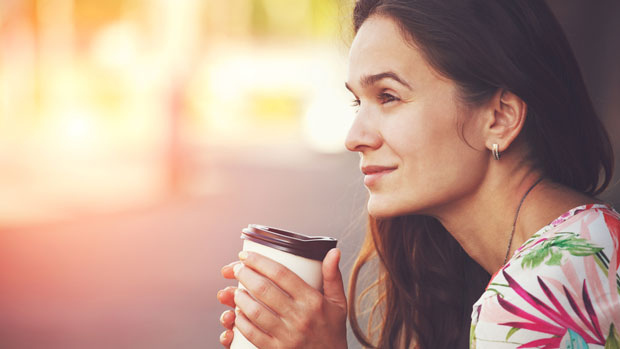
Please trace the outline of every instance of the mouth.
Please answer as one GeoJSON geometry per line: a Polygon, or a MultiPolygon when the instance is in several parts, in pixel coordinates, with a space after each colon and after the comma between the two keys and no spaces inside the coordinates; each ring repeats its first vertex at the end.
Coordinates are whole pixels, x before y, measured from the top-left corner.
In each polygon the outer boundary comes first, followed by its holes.
{"type": "Polygon", "coordinates": [[[366,175],[372,175],[384,172],[390,172],[397,168],[393,166],[392,167],[384,166],[362,166],[361,171],[366,175]]]}
{"type": "Polygon", "coordinates": [[[382,177],[394,171],[398,167],[392,166],[363,166],[361,169],[363,174],[365,174],[364,181],[365,186],[369,187],[373,185],[382,177]]]}

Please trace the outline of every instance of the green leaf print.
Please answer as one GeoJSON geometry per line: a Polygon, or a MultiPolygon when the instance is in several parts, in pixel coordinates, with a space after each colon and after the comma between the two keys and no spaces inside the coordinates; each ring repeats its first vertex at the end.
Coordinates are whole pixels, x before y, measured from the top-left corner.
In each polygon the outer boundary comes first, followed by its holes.
{"type": "Polygon", "coordinates": [[[605,343],[605,349],[620,349],[620,340],[618,337],[618,335],[615,330],[614,324],[612,322],[609,332],[608,336],[605,343]]]}
{"type": "Polygon", "coordinates": [[[587,256],[595,254],[604,249],[594,245],[572,232],[561,232],[556,234],[551,238],[534,245],[530,250],[526,252],[521,263],[523,268],[534,268],[545,262],[546,265],[560,265],[564,251],[568,251],[572,256],[587,256]]]}
{"type": "Polygon", "coordinates": [[[559,251],[550,250],[551,258],[545,263],[548,265],[560,265],[563,254],[559,251]]]}
{"type": "Polygon", "coordinates": [[[508,331],[508,332],[506,336],[506,341],[508,341],[511,336],[521,328],[513,327],[508,331]]]}
{"type": "Polygon", "coordinates": [[[493,292],[497,295],[503,298],[504,297],[502,293],[494,288],[489,288],[485,291],[488,292],[493,292]]]}

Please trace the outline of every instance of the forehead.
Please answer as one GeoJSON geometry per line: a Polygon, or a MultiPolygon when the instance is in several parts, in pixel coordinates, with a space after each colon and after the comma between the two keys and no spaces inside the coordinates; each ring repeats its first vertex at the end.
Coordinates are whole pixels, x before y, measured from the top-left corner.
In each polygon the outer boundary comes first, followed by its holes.
{"type": "Polygon", "coordinates": [[[431,71],[421,53],[410,40],[404,37],[402,32],[397,23],[388,17],[375,15],[368,18],[359,29],[353,41],[349,54],[349,73],[348,80],[350,84],[355,85],[359,83],[359,79],[364,76],[376,74],[387,71],[392,71],[401,76],[408,78],[416,77],[417,80],[431,71]]]}

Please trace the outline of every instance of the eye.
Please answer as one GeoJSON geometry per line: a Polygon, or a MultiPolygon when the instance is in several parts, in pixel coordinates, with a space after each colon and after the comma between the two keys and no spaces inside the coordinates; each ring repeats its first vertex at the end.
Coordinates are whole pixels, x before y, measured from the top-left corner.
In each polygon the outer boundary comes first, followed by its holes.
{"type": "Polygon", "coordinates": [[[353,107],[356,113],[359,109],[361,102],[359,99],[355,99],[351,101],[351,107],[353,107]]]}
{"type": "Polygon", "coordinates": [[[399,100],[398,98],[386,92],[381,92],[377,97],[381,104],[385,104],[390,102],[399,100]]]}

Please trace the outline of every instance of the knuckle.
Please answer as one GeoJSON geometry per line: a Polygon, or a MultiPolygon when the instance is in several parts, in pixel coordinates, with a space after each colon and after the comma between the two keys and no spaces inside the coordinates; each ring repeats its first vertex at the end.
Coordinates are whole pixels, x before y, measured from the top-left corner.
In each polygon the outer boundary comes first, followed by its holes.
{"type": "Polygon", "coordinates": [[[253,320],[253,322],[257,322],[261,318],[262,314],[262,310],[259,308],[261,307],[256,304],[252,304],[254,305],[250,306],[246,313],[246,314],[248,317],[248,318],[253,320]]]}
{"type": "Polygon", "coordinates": [[[264,279],[263,279],[256,283],[254,290],[253,291],[253,292],[256,297],[261,298],[267,294],[269,290],[270,285],[268,281],[264,279]]]}
{"type": "Polygon", "coordinates": [[[275,280],[282,280],[288,277],[288,270],[283,266],[280,265],[276,267],[274,271],[273,276],[275,280]]]}

